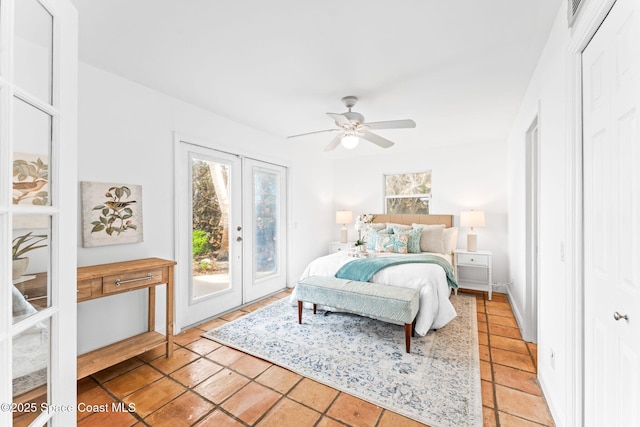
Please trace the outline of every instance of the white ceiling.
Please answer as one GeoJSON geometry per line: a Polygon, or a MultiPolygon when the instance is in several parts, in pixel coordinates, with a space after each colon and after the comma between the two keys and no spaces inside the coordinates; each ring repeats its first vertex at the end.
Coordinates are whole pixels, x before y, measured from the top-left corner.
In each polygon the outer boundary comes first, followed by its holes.
{"type": "MultiPolygon", "coordinates": [[[[381,130],[376,133],[395,141],[394,152],[420,146],[505,140],[560,5],[560,0],[334,0],[312,1],[288,0],[73,0],[80,15],[80,60],[281,138],[294,134],[332,128],[335,124],[324,113],[346,111],[340,100],[344,95],[356,95],[361,99],[354,109],[371,121],[412,118],[418,123],[415,129],[381,130]]],[[[319,151],[331,140],[331,134],[293,140],[319,151]]],[[[359,147],[353,153],[380,153],[380,147],[359,147]]]]}

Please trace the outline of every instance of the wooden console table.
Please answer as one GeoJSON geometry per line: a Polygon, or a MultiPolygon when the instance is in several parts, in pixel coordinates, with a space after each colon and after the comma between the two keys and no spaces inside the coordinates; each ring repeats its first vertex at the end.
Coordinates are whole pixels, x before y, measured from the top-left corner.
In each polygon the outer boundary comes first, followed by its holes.
{"type": "Polygon", "coordinates": [[[77,367],[77,378],[80,379],[166,343],[166,357],[171,357],[173,349],[173,296],[173,268],[176,262],[157,258],[143,259],[83,267],[77,268],[77,302],[81,302],[106,297],[120,293],[148,288],[148,332],[140,334],[78,356],[77,367]],[[166,283],[166,336],[155,331],[155,286],[166,283]]]}

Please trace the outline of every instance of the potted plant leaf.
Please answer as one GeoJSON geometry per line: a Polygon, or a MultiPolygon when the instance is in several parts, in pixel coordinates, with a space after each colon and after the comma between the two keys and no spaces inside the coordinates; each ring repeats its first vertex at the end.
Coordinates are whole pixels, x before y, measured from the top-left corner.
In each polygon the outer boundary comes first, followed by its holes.
{"type": "Polygon", "coordinates": [[[36,249],[42,248],[47,246],[47,244],[39,244],[44,241],[49,237],[46,235],[36,235],[31,232],[14,238],[12,242],[12,279],[15,280],[21,277],[28,267],[29,262],[29,258],[23,255],[29,252],[36,249]]]}

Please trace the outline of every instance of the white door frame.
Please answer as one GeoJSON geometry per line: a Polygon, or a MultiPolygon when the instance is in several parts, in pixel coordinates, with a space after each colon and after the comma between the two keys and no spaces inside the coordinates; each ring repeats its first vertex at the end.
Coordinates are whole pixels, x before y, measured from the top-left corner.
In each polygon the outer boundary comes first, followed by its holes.
{"type": "Polygon", "coordinates": [[[583,175],[582,94],[582,53],[604,20],[616,0],[598,0],[585,3],[580,15],[573,25],[571,40],[567,52],[568,111],[571,122],[569,129],[569,136],[567,144],[566,185],[565,225],[566,235],[566,250],[567,282],[569,286],[567,303],[566,322],[569,341],[567,359],[571,368],[567,370],[567,383],[570,388],[567,392],[565,414],[570,426],[583,426],[584,366],[584,283],[583,272],[584,268],[583,255],[584,234],[583,227],[583,175]]]}
{"type": "Polygon", "coordinates": [[[523,333],[523,338],[527,341],[537,343],[538,320],[539,282],[540,273],[538,253],[540,230],[540,173],[540,105],[538,105],[538,111],[526,133],[525,143],[526,147],[526,165],[525,169],[526,175],[526,218],[527,238],[526,295],[525,320],[526,324],[523,333]]]}

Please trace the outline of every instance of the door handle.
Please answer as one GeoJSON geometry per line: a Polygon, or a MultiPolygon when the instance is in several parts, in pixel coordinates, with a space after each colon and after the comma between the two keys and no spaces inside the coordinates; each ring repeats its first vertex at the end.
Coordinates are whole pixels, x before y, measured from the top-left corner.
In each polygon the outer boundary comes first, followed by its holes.
{"type": "Polygon", "coordinates": [[[238,242],[242,241],[242,237],[240,236],[239,235],[236,239],[237,243],[238,242]]]}
{"type": "Polygon", "coordinates": [[[618,311],[614,312],[613,316],[616,321],[618,321],[622,319],[629,320],[628,315],[621,315],[618,311]]]}

